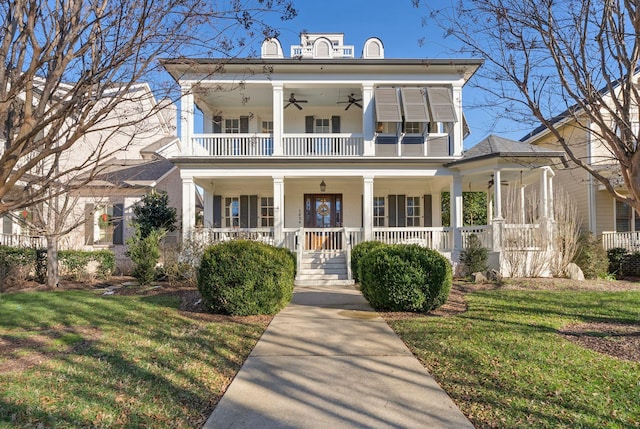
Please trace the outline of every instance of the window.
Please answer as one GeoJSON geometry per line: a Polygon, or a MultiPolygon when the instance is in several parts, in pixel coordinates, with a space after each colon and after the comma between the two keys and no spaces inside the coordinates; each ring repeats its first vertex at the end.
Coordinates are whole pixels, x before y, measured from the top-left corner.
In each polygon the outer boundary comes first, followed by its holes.
{"type": "Polygon", "coordinates": [[[94,244],[114,244],[114,231],[115,227],[113,206],[110,205],[101,207],[96,211],[95,216],[97,223],[97,229],[94,244]]]}
{"type": "Polygon", "coordinates": [[[640,231],[640,216],[628,205],[622,202],[616,201],[615,211],[616,215],[615,223],[616,231],[619,232],[640,231]]]}
{"type": "Polygon", "coordinates": [[[373,227],[385,227],[385,197],[374,197],[373,202],[373,227]]]}
{"type": "Polygon", "coordinates": [[[269,134],[273,133],[273,121],[262,121],[262,133],[269,133],[269,134]]]}
{"type": "Polygon", "coordinates": [[[240,123],[239,119],[225,119],[224,123],[225,127],[224,131],[225,133],[229,133],[236,134],[240,132],[240,123]]]}
{"type": "Polygon", "coordinates": [[[418,122],[405,122],[405,133],[414,134],[420,134],[421,132],[421,124],[418,122]]]}
{"type": "Polygon", "coordinates": [[[406,226],[413,226],[417,227],[420,226],[420,197],[406,197],[406,226]]]}
{"type": "Polygon", "coordinates": [[[327,118],[316,118],[315,121],[314,133],[330,133],[331,131],[330,124],[330,120],[327,118]]]}
{"type": "Polygon", "coordinates": [[[226,197],[225,200],[225,227],[240,227],[240,202],[238,197],[226,197]]]}
{"type": "Polygon", "coordinates": [[[274,210],[273,197],[261,197],[261,227],[274,227],[274,210]]]}

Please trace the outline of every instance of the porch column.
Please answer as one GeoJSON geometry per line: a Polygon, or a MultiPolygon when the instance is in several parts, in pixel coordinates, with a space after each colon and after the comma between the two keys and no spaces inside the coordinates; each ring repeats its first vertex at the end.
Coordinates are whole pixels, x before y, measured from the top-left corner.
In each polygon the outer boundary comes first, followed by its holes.
{"type": "Polygon", "coordinates": [[[520,220],[521,224],[525,224],[526,220],[525,205],[525,185],[521,184],[520,187],[520,220]]]}
{"type": "Polygon", "coordinates": [[[464,136],[463,125],[462,92],[462,87],[454,85],[453,88],[453,102],[457,117],[458,121],[454,123],[453,130],[454,128],[453,143],[453,147],[451,148],[452,156],[461,156],[463,151],[463,142],[464,136]]]}
{"type": "Polygon", "coordinates": [[[554,198],[553,183],[554,173],[553,171],[549,169],[548,172],[549,173],[548,178],[548,199],[549,203],[548,210],[548,216],[550,219],[554,219],[554,203],[555,205],[554,198]]]}
{"type": "Polygon", "coordinates": [[[452,248],[454,251],[462,249],[462,238],[461,229],[463,225],[463,214],[462,179],[462,175],[454,175],[450,187],[450,224],[453,229],[453,244],[452,248]]]}
{"type": "Polygon", "coordinates": [[[196,188],[192,177],[182,177],[182,230],[183,238],[188,237],[195,225],[195,205],[196,207],[195,196],[196,188]]]}
{"type": "Polygon", "coordinates": [[[542,219],[547,219],[549,211],[548,208],[548,171],[545,167],[541,169],[540,184],[540,191],[541,189],[540,196],[541,200],[539,217],[542,219]]]}
{"type": "Polygon", "coordinates": [[[442,227],[442,192],[433,193],[432,204],[433,226],[436,227],[442,227]]]}
{"type": "Polygon", "coordinates": [[[273,111],[273,156],[283,156],[283,105],[283,83],[274,83],[272,92],[273,100],[272,107],[273,111]]]}
{"type": "Polygon", "coordinates": [[[363,187],[363,241],[373,240],[373,199],[374,193],[373,182],[374,180],[372,176],[365,176],[363,179],[364,186],[363,187]]]}
{"type": "Polygon", "coordinates": [[[486,192],[487,198],[486,196],[487,212],[487,225],[491,225],[492,224],[493,216],[493,202],[491,197],[491,193],[488,191],[486,192]]]}
{"type": "Polygon", "coordinates": [[[502,212],[501,189],[501,171],[498,169],[494,171],[494,202],[495,208],[494,219],[503,219],[502,212]]]}
{"type": "Polygon", "coordinates": [[[214,226],[213,213],[213,194],[209,191],[205,189],[204,192],[204,225],[202,225],[206,228],[210,228],[214,226]]]}
{"type": "Polygon", "coordinates": [[[363,156],[375,156],[375,143],[374,139],[375,123],[374,104],[373,100],[374,92],[374,87],[372,82],[367,82],[362,84],[363,121],[363,133],[364,141],[363,156]]]}
{"type": "Polygon", "coordinates": [[[274,231],[274,244],[281,247],[284,242],[285,209],[284,204],[284,178],[279,176],[273,176],[273,187],[274,231]]]}
{"type": "Polygon", "coordinates": [[[194,128],[194,124],[193,120],[194,116],[194,101],[192,88],[190,83],[181,84],[181,113],[180,111],[181,129],[180,138],[182,146],[182,154],[185,156],[191,156],[193,153],[193,146],[191,140],[194,128]]]}

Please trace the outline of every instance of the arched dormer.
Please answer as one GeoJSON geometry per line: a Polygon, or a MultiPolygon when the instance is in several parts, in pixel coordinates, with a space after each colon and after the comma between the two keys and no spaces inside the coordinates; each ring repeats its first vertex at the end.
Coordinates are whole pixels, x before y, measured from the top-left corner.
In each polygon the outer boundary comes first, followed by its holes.
{"type": "Polygon", "coordinates": [[[274,38],[266,39],[262,42],[261,52],[261,58],[282,58],[284,57],[282,48],[280,43],[278,39],[274,38]]]}
{"type": "Polygon", "coordinates": [[[313,58],[332,58],[333,54],[333,46],[330,40],[324,37],[320,37],[314,41],[313,48],[313,58]]]}
{"type": "Polygon", "coordinates": [[[374,37],[367,39],[364,45],[362,57],[366,59],[380,59],[384,58],[384,49],[382,41],[379,38],[374,37]]]}

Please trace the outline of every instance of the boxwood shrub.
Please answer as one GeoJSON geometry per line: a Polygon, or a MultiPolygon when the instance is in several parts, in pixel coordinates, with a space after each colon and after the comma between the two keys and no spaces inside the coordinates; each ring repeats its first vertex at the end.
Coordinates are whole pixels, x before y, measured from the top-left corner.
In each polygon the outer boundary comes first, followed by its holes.
{"type": "Polygon", "coordinates": [[[400,245],[380,245],[366,254],[359,263],[359,270],[362,275],[360,283],[362,293],[377,310],[427,312],[440,306],[447,300],[452,284],[452,269],[448,260],[436,251],[416,245],[400,245]]]}
{"type": "Polygon", "coordinates": [[[356,282],[360,281],[362,277],[361,273],[359,272],[359,268],[361,264],[361,261],[364,257],[366,255],[374,249],[378,248],[386,245],[379,241],[366,241],[360,243],[353,247],[351,254],[351,263],[352,275],[356,282]]]}
{"type": "Polygon", "coordinates": [[[234,315],[274,314],[283,308],[292,299],[295,273],[295,257],[290,251],[258,242],[243,240],[235,240],[210,246],[203,253],[198,274],[198,287],[205,305],[211,312],[234,315]]]}

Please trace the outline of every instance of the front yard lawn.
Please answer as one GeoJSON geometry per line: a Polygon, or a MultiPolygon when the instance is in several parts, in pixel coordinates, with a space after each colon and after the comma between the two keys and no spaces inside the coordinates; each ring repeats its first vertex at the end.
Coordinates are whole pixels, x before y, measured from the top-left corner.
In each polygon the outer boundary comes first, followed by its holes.
{"type": "Polygon", "coordinates": [[[179,311],[180,297],[175,295],[135,296],[102,296],[93,291],[66,291],[62,292],[31,292],[0,295],[0,428],[35,427],[76,428],[80,427],[175,428],[201,427],[267,325],[270,317],[232,318],[179,311]]]}
{"type": "Polygon", "coordinates": [[[633,327],[631,335],[640,335],[640,291],[611,292],[579,291],[482,290],[465,295],[469,310],[451,317],[388,317],[389,323],[474,424],[477,428],[627,428],[640,427],[640,362],[615,358],[587,349],[562,336],[559,331],[568,325],[586,322],[612,322],[633,327]]]}

